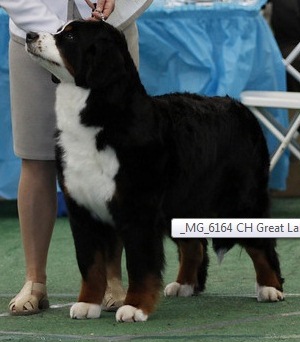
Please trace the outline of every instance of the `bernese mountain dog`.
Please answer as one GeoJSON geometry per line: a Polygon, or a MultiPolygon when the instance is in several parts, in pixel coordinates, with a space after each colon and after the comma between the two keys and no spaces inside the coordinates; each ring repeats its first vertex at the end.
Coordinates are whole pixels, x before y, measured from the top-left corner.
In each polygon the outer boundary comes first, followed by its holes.
{"type": "MultiPolygon", "coordinates": [[[[43,33],[27,33],[27,50],[30,55],[59,79],[56,104],[57,120],[56,152],[59,183],[65,195],[76,251],[77,260],[82,277],[81,291],[77,302],[71,307],[71,318],[96,318],[100,316],[102,300],[107,286],[107,267],[114,259],[118,241],[122,241],[125,251],[128,276],[128,289],[124,304],[116,312],[117,321],[146,321],[155,308],[160,294],[164,264],[163,238],[170,235],[172,218],[269,218],[269,198],[268,191],[269,157],[265,139],[257,121],[248,109],[230,97],[208,97],[185,93],[178,93],[152,97],[144,89],[122,33],[105,22],[75,21],[68,23],[55,34],[43,33]]],[[[212,244],[216,252],[227,250],[237,243],[244,247],[253,262],[256,273],[257,297],[259,301],[278,301],[283,299],[281,271],[275,247],[275,239],[254,239],[215,239],[212,244]]],[[[166,287],[165,294],[172,296],[189,296],[204,289],[206,279],[208,262],[206,238],[193,239],[173,239],[178,247],[180,267],[176,281],[166,287]]]]}

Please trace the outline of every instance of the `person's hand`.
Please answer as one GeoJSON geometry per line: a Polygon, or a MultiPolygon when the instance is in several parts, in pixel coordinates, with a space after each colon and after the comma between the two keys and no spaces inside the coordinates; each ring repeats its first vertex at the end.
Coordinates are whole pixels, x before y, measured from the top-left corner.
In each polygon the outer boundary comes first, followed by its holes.
{"type": "Polygon", "coordinates": [[[115,0],[98,0],[96,1],[98,2],[94,3],[90,0],[85,0],[88,5],[92,10],[92,13],[91,20],[106,20],[111,13],[113,12],[115,5],[115,0]]]}

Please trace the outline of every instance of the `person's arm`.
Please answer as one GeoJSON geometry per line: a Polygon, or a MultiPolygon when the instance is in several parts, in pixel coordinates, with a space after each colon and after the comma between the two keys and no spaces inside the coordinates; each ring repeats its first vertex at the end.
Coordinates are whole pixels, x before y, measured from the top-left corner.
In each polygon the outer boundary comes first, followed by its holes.
{"type": "Polygon", "coordinates": [[[18,27],[26,32],[33,31],[42,31],[46,29],[51,32],[55,32],[64,22],[58,18],[56,14],[49,10],[45,3],[39,0],[0,0],[0,5],[8,14],[12,20],[18,27]]]}

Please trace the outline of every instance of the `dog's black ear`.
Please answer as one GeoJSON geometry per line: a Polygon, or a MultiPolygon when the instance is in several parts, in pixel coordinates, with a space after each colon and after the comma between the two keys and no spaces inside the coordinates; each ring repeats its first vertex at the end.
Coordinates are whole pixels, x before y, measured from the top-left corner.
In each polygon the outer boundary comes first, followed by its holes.
{"type": "Polygon", "coordinates": [[[119,49],[114,42],[106,40],[108,41],[93,44],[85,54],[84,62],[82,61],[81,69],[75,77],[75,83],[79,86],[91,89],[104,88],[116,82],[119,82],[125,76],[126,72],[125,62],[124,57],[119,49]]]}

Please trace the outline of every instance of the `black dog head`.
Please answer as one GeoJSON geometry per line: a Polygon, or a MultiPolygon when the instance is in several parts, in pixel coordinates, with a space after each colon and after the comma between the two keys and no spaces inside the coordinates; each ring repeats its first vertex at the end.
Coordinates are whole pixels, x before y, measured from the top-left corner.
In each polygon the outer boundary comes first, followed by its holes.
{"type": "Polygon", "coordinates": [[[122,33],[110,25],[104,22],[84,21],[74,21],[67,24],[55,34],[43,33],[29,33],[26,40],[27,44],[27,50],[31,56],[63,82],[73,82],[78,86],[91,89],[100,88],[104,88],[125,78],[129,69],[133,68],[133,63],[128,51],[126,41],[122,33]]]}

